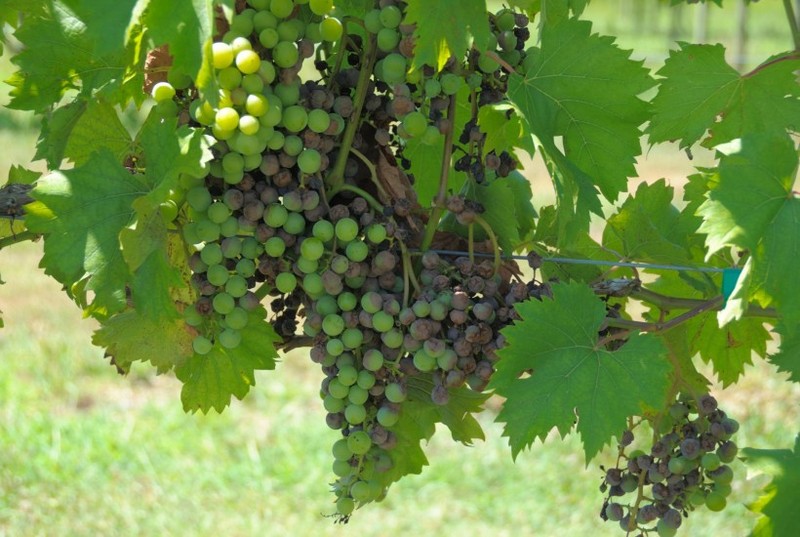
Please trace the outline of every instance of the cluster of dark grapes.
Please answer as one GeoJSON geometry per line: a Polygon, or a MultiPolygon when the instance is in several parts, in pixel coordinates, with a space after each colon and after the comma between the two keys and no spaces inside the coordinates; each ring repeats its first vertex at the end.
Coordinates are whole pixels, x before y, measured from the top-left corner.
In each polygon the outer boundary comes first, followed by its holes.
{"type": "Polygon", "coordinates": [[[605,520],[618,522],[623,531],[645,535],[654,530],[660,537],[673,536],[689,512],[702,505],[713,511],[720,511],[725,508],[733,477],[732,469],[728,464],[735,459],[738,449],[731,437],[739,428],[738,423],[718,408],[716,398],[706,394],[695,400],[689,397],[680,397],[662,418],[657,428],[662,431],[648,452],[637,449],[625,453],[634,440],[633,430],[623,432],[620,444],[620,463],[605,472],[600,490],[608,494],[601,511],[601,517],[605,520]],[[631,500],[628,494],[636,496],[631,500]]]}

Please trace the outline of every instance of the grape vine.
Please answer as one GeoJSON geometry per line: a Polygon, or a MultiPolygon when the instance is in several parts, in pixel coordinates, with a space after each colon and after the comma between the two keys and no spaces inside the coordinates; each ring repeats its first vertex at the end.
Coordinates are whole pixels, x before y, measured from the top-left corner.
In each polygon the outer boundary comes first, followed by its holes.
{"type": "MultiPolygon", "coordinates": [[[[155,1],[142,9],[114,6],[114,22],[98,19],[95,2],[50,0],[34,7],[12,1],[0,8],[17,41],[9,107],[29,111],[43,118],[36,158],[47,162],[46,175],[15,166],[0,194],[0,215],[11,223],[0,235],[0,248],[43,237],[42,267],[99,326],[93,340],[123,373],[136,361],[150,361],[161,373],[172,371],[183,384],[181,398],[186,411],[220,411],[253,388],[258,370],[275,369],[279,353],[302,347],[321,371],[320,398],[327,425],[341,434],[331,447],[333,519],[346,523],[357,508],[385,498],[391,485],[427,464],[422,445],[441,423],[464,445],[484,436],[475,416],[491,393],[505,398],[499,414],[514,457],[553,430],[580,434],[587,462],[616,443],[616,465],[602,469],[600,519],[616,522],[626,534],[671,536],[694,509],[722,510],[732,489],[738,422],[720,409],[692,358],[710,362],[723,385],[737,382],[755,351],[797,380],[800,291],[785,281],[799,252],[796,129],[800,122],[797,49],[775,55],[744,75],[726,64],[722,46],[681,43],[655,74],[581,19],[587,1],[513,1],[492,11],[480,0],[263,0],[194,2],[176,9],[155,1]],[[688,178],[680,211],[665,180],[642,185],[625,198],[645,133],[651,145],[669,141],[718,149],[716,165],[688,178]],[[523,152],[546,159],[557,203],[534,208],[530,181],[520,171],[523,152]],[[135,136],[122,122],[120,110],[132,105],[141,113],[135,136]],[[601,237],[589,232],[592,213],[606,219],[601,237]],[[768,355],[766,323],[779,338],[778,350],[768,355]],[[613,214],[604,215],[600,200],[616,204],[613,214]]],[[[761,528],[781,527],[789,492],[783,488],[778,503],[760,505],[761,528]]],[[[798,35],[791,3],[785,3],[792,33],[798,35]]],[[[770,456],[751,449],[753,459],[770,456]]]]}

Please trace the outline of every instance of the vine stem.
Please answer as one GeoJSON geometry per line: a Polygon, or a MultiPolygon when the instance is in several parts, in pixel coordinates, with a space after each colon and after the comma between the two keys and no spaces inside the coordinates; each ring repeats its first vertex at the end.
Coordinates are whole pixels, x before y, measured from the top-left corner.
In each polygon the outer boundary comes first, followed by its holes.
{"type": "Polygon", "coordinates": [[[26,241],[35,241],[39,239],[42,235],[26,230],[19,233],[10,235],[6,237],[0,238],[0,250],[9,246],[20,243],[26,241]]]}
{"type": "Polygon", "coordinates": [[[494,270],[495,274],[500,270],[501,264],[500,248],[495,234],[491,227],[485,219],[479,215],[474,215],[474,222],[480,225],[486,233],[492,245],[494,256],[494,270]]]}
{"type": "Polygon", "coordinates": [[[344,172],[348,156],[354,139],[360,125],[361,114],[370,84],[370,79],[376,58],[376,35],[369,34],[363,56],[366,60],[366,65],[362,64],[354,98],[353,111],[344,133],[339,154],[333,169],[328,178],[328,186],[334,191],[344,183],[344,172]]]}
{"type": "Polygon", "coordinates": [[[438,228],[440,220],[445,210],[447,186],[449,178],[453,148],[453,141],[454,137],[456,108],[457,103],[456,96],[452,95],[449,98],[447,117],[450,127],[445,136],[441,171],[439,179],[439,187],[434,202],[434,206],[426,225],[424,237],[421,243],[420,250],[424,252],[430,248],[435,234],[438,228]]]}
{"type": "Polygon", "coordinates": [[[388,200],[390,197],[385,190],[378,179],[377,170],[375,166],[369,160],[365,155],[355,148],[351,146],[350,148],[350,152],[362,161],[370,172],[371,178],[376,187],[380,196],[388,200]]]}
{"type": "Polygon", "coordinates": [[[368,202],[371,207],[380,213],[382,213],[384,209],[382,205],[370,194],[361,188],[354,185],[343,183],[338,187],[330,191],[329,196],[332,197],[342,191],[350,191],[364,198],[368,202]]]}
{"type": "MultiPolygon", "coordinates": [[[[682,323],[707,311],[717,309],[722,305],[724,300],[722,296],[719,296],[702,303],[693,309],[682,314],[667,321],[650,323],[625,319],[609,318],[606,319],[606,326],[631,330],[636,330],[644,332],[663,332],[675,327],[682,323]]],[[[609,341],[619,338],[613,335],[607,337],[609,341]]]]}
{"type": "Polygon", "coordinates": [[[800,59],[800,50],[796,50],[794,51],[780,55],[772,59],[761,64],[749,72],[742,75],[742,78],[749,78],[757,74],[767,68],[775,64],[785,61],[795,60],[800,59]]]}
{"type": "MultiPolygon", "coordinates": [[[[421,288],[415,273],[410,259],[410,255],[407,247],[402,240],[398,239],[398,242],[400,246],[402,255],[404,270],[404,277],[407,275],[417,294],[421,293],[421,288]]],[[[409,287],[406,283],[404,291],[404,306],[408,306],[408,291],[409,287]]]]}
{"type": "Polygon", "coordinates": [[[792,4],[792,0],[783,0],[783,4],[791,31],[795,50],[800,50],[800,31],[792,4]]]}

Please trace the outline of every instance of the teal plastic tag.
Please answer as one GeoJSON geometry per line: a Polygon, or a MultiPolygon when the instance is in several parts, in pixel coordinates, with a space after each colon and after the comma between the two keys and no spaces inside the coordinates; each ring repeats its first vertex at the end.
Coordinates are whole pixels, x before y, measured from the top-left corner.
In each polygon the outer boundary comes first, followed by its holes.
{"type": "Polygon", "coordinates": [[[725,304],[735,288],[742,270],[741,268],[728,268],[723,270],[722,287],[722,293],[725,304]]]}

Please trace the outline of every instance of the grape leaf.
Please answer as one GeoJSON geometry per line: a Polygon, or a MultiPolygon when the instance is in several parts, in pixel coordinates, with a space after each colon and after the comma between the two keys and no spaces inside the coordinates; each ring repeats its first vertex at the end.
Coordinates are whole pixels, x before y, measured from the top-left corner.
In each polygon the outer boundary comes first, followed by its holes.
{"type": "Polygon", "coordinates": [[[134,9],[139,0],[63,0],[65,5],[69,6],[86,25],[86,35],[93,45],[93,52],[100,56],[117,52],[124,48],[127,30],[136,14],[134,9]]]}
{"type": "Polygon", "coordinates": [[[762,515],[757,521],[752,533],[753,537],[790,537],[796,535],[800,520],[800,511],[796,508],[800,498],[800,434],[795,439],[794,450],[784,449],[766,449],[744,448],[742,452],[743,459],[747,466],[765,472],[774,478],[764,489],[764,494],[755,502],[748,506],[751,510],[762,515]]]}
{"type": "Polygon", "coordinates": [[[121,164],[132,149],[132,141],[130,135],[120,120],[114,107],[107,103],[100,101],[92,101],[78,117],[71,129],[64,151],[63,156],[69,159],[77,166],[83,164],[88,161],[90,155],[100,147],[108,148],[116,157],[121,164]]]}
{"type": "Polygon", "coordinates": [[[627,258],[646,262],[663,263],[683,263],[689,261],[691,257],[688,248],[687,237],[679,225],[680,211],[672,205],[673,191],[663,179],[651,184],[643,183],[639,185],[634,196],[628,198],[617,213],[609,218],[603,234],[603,245],[627,258]]]}
{"type": "Polygon", "coordinates": [[[125,68],[123,54],[98,55],[93,52],[93,44],[85,24],[64,2],[53,0],[41,17],[28,17],[15,33],[15,37],[23,44],[22,50],[11,59],[19,69],[8,81],[14,88],[10,93],[12,98],[7,107],[43,112],[52,104],[58,102],[67,90],[79,89],[87,96],[101,88],[105,91],[116,91],[122,86],[125,68]]]}
{"type": "MultiPolygon", "coordinates": [[[[481,216],[495,233],[497,241],[501,249],[507,252],[512,252],[521,242],[518,226],[518,220],[515,209],[515,202],[514,191],[508,183],[502,179],[496,179],[488,185],[476,185],[475,190],[475,199],[481,203],[485,210],[481,216]]],[[[485,235],[481,234],[475,236],[481,238],[485,235]]]]}
{"type": "Polygon", "coordinates": [[[177,378],[184,383],[181,395],[184,410],[188,412],[200,411],[206,413],[212,408],[221,413],[230,403],[232,395],[241,400],[255,383],[254,371],[259,370],[271,370],[275,368],[277,355],[275,343],[282,341],[269,323],[265,321],[266,311],[260,307],[250,313],[249,321],[246,327],[240,331],[242,336],[240,345],[233,349],[223,348],[217,340],[211,351],[203,356],[194,354],[175,369],[177,378]]]}
{"type": "Polygon", "coordinates": [[[531,158],[534,153],[535,149],[531,135],[527,130],[527,125],[519,115],[513,114],[513,108],[506,104],[481,106],[478,112],[478,125],[485,134],[483,149],[484,156],[493,151],[498,155],[504,151],[514,154],[514,148],[520,148],[526,151],[531,158]]]}
{"type": "Polygon", "coordinates": [[[790,331],[784,324],[778,323],[774,330],[780,337],[780,347],[778,353],[769,357],[769,361],[776,365],[780,371],[789,373],[789,379],[795,382],[800,382],[800,330],[796,330],[790,331]]]}
{"type": "Polygon", "coordinates": [[[716,316],[712,311],[692,320],[687,328],[693,335],[692,348],[697,350],[705,363],[713,363],[714,371],[724,387],[736,382],[744,373],[744,366],[752,364],[752,356],[754,352],[763,358],[767,353],[766,345],[771,336],[763,325],[763,321],[756,318],[743,318],[720,327],[716,316]]]}
{"type": "Polygon", "coordinates": [[[677,388],[690,392],[701,393],[707,392],[710,382],[696,368],[692,359],[695,353],[690,347],[689,339],[689,329],[686,323],[682,323],[660,334],[660,336],[668,351],[667,355],[673,369],[672,378],[677,388]]]}
{"type": "Polygon", "coordinates": [[[43,117],[42,128],[37,143],[34,160],[44,159],[51,169],[58,169],[64,157],[64,153],[72,131],[89,104],[85,99],[77,98],[71,102],[55,109],[52,113],[43,117]]]}
{"type": "Polygon", "coordinates": [[[590,0],[539,0],[534,2],[528,2],[520,1],[510,3],[513,5],[518,5],[530,11],[541,11],[544,24],[553,25],[569,18],[571,11],[575,17],[579,16],[588,4],[590,0]],[[535,4],[539,4],[539,10],[535,9],[535,4]],[[521,4],[528,4],[528,7],[521,4]]]}
{"type": "Polygon", "coordinates": [[[632,336],[622,347],[614,351],[606,350],[599,341],[598,333],[605,321],[606,306],[585,284],[552,284],[553,299],[531,300],[515,305],[522,320],[502,330],[508,344],[497,353],[501,356],[489,387],[506,400],[497,420],[505,423],[503,435],[508,436],[514,458],[537,438],[543,439],[554,426],[563,437],[571,430],[577,417],[577,430],[581,436],[587,462],[594,457],[611,438],[624,430],[627,417],[641,413],[645,407],[661,408],[664,404],[671,368],[662,341],[649,334],[632,336]],[[531,371],[530,376],[519,378],[524,371],[531,371]]]}
{"type": "Polygon", "coordinates": [[[137,361],[150,362],[162,373],[182,364],[192,353],[192,342],[194,335],[182,319],[158,320],[146,317],[134,310],[126,310],[103,321],[102,326],[94,332],[92,340],[94,344],[106,348],[109,355],[113,356],[115,364],[123,370],[128,370],[131,364],[137,361]]]}
{"type": "Polygon", "coordinates": [[[794,130],[800,127],[800,92],[794,74],[800,67],[800,59],[783,58],[778,61],[770,60],[751,73],[742,76],[725,62],[723,45],[697,45],[680,43],[680,49],[671,53],[665,64],[656,74],[662,76],[658,93],[653,99],[654,115],[647,131],[651,143],[679,139],[681,148],[689,147],[702,138],[709,129],[712,135],[703,144],[713,146],[741,137],[746,132],[760,132],[794,130]]]}
{"type": "Polygon", "coordinates": [[[359,18],[363,18],[364,15],[373,8],[374,4],[373,0],[337,0],[335,4],[336,11],[335,14],[338,17],[347,16],[351,16],[359,18]]]}
{"type": "MultiPolygon", "coordinates": [[[[514,73],[510,76],[508,93],[511,100],[523,114],[533,132],[553,159],[559,151],[553,139],[563,137],[564,156],[591,179],[608,200],[614,201],[619,193],[626,189],[628,177],[635,175],[635,157],[641,154],[639,126],[649,119],[648,104],[636,97],[654,84],[642,62],[630,60],[630,52],[619,49],[611,37],[591,34],[591,23],[573,18],[556,25],[543,27],[541,47],[532,49],[525,61],[525,77],[514,73]]],[[[563,169],[563,163],[556,160],[557,165],[563,169]]]]}
{"type": "Polygon", "coordinates": [[[415,30],[414,65],[419,68],[426,64],[435,67],[437,71],[441,70],[451,55],[462,59],[472,44],[479,50],[485,50],[491,36],[486,14],[486,0],[440,0],[433,2],[426,0],[408,0],[405,23],[417,25],[415,30]]]}
{"type": "Polygon", "coordinates": [[[44,234],[44,256],[41,263],[47,273],[69,288],[84,278],[88,279],[86,288],[95,294],[92,304],[109,314],[122,310],[126,304],[126,283],[129,277],[128,268],[122,256],[118,237],[121,230],[132,223],[134,214],[131,205],[135,199],[147,191],[139,177],[126,170],[109,150],[102,148],[83,165],[69,170],[54,172],[38,181],[31,194],[37,201],[26,206],[26,223],[29,230],[44,234]]]}
{"type": "Polygon", "coordinates": [[[797,259],[800,255],[800,200],[793,191],[798,160],[794,144],[788,136],[750,135],[741,139],[741,152],[721,157],[718,182],[708,194],[708,200],[697,210],[704,220],[699,232],[705,233],[709,256],[727,245],[749,250],[749,257],[726,309],[723,319],[739,318],[749,302],[754,300],[766,307],[772,304],[792,327],[800,323],[800,286],[786,284],[786,275],[794,273],[797,259]]]}
{"type": "Polygon", "coordinates": [[[535,226],[535,221],[537,214],[532,202],[533,195],[530,181],[518,171],[514,170],[503,180],[513,192],[514,198],[514,209],[517,227],[520,238],[524,241],[528,239],[535,226]]]}

